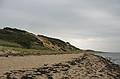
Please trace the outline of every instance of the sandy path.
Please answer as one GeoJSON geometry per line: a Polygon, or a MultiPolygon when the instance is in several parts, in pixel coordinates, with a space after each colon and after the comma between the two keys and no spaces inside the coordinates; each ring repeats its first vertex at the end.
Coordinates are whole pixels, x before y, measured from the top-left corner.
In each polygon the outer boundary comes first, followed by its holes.
{"type": "Polygon", "coordinates": [[[51,64],[60,62],[70,60],[72,58],[80,56],[82,54],[62,54],[60,55],[49,55],[35,56],[31,56],[17,57],[7,57],[9,58],[4,57],[0,57],[0,75],[5,72],[8,71],[18,69],[22,69],[25,68],[25,69],[29,68],[27,69],[37,67],[44,64],[51,64]]]}

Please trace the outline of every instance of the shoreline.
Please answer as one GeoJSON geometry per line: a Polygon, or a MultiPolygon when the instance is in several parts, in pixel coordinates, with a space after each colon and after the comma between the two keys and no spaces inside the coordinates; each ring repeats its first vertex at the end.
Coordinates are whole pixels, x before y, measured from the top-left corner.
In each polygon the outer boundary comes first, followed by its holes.
{"type": "MultiPolygon", "coordinates": [[[[67,79],[89,79],[87,78],[96,79],[119,79],[120,77],[120,66],[117,65],[102,57],[94,54],[88,53],[83,53],[79,54],[74,54],[56,55],[46,55],[38,56],[38,59],[36,60],[37,56],[33,56],[33,57],[29,58],[27,55],[28,58],[23,60],[25,61],[23,62],[27,61],[28,62],[27,64],[26,63],[27,68],[18,68],[12,67],[15,69],[11,69],[10,71],[4,73],[4,75],[2,76],[4,79],[8,79],[4,77],[6,77],[13,78],[13,77],[17,79],[22,79],[22,77],[28,78],[29,76],[30,78],[31,79],[67,79]],[[28,67],[28,65],[32,64],[30,65],[35,65],[35,63],[38,63],[39,61],[39,64],[35,67],[36,66],[28,67]],[[40,59],[39,57],[41,57],[42,60],[41,61],[42,62],[40,66],[40,59]],[[29,60],[32,59],[32,61],[31,61],[29,60]],[[32,62],[33,61],[35,61],[37,62],[32,62]],[[35,59],[33,58],[34,57],[35,57],[35,59]],[[76,72],[76,77],[75,75],[76,72]],[[108,73],[109,71],[109,75],[108,73]],[[46,59],[47,58],[49,59],[46,59]]],[[[18,57],[20,58],[26,58],[27,57],[18,57]]],[[[19,62],[15,64],[20,64],[20,62],[19,62]]],[[[22,62],[22,64],[25,64],[25,63],[22,62]]],[[[9,61],[12,61],[9,59],[8,57],[9,61]]],[[[20,61],[22,59],[19,59],[19,60],[20,61]]],[[[16,58],[18,58],[17,56],[16,58]]]]}

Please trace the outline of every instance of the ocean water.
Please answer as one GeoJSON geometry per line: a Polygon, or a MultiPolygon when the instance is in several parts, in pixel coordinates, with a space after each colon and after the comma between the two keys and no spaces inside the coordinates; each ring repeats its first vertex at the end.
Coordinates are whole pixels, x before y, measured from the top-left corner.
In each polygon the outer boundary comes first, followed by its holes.
{"type": "Polygon", "coordinates": [[[120,66],[120,53],[96,53],[96,54],[104,57],[109,59],[116,64],[119,64],[120,66]]]}

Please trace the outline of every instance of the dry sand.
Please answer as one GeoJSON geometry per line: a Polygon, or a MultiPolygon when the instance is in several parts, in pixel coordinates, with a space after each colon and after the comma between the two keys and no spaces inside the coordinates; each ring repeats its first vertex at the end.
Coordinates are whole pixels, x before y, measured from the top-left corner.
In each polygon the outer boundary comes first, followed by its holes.
{"type": "Polygon", "coordinates": [[[35,56],[31,56],[17,57],[0,57],[0,74],[1,76],[4,72],[12,70],[25,69],[23,68],[28,69],[38,67],[41,65],[45,64],[49,64],[58,63],[63,61],[67,61],[73,58],[80,57],[78,56],[82,55],[82,53],[80,54],[68,54],[54,55],[47,55],[35,56]]]}
{"type": "Polygon", "coordinates": [[[16,57],[10,57],[6,58],[2,57],[0,59],[0,71],[1,73],[0,79],[120,79],[120,66],[116,64],[113,63],[107,59],[104,58],[100,56],[94,55],[96,54],[86,53],[82,53],[80,54],[70,54],[54,55],[50,55],[34,56],[16,57]],[[2,73],[6,72],[3,76],[2,73]],[[9,71],[7,72],[5,71],[9,71]]]}

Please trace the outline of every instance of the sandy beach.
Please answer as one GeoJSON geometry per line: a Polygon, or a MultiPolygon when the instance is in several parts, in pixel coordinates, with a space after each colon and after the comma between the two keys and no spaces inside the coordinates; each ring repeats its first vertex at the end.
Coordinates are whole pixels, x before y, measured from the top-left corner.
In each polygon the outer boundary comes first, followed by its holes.
{"type": "Polygon", "coordinates": [[[115,64],[110,61],[109,60],[97,55],[90,53],[82,53],[80,54],[67,54],[55,55],[51,55],[33,56],[15,57],[1,57],[0,60],[0,79],[120,79],[120,66],[116,64],[115,64]]]}
{"type": "Polygon", "coordinates": [[[63,61],[67,61],[73,58],[78,57],[81,55],[82,55],[82,53],[80,54],[68,54],[54,55],[48,55],[34,56],[25,56],[21,57],[23,56],[19,57],[20,56],[14,57],[0,57],[0,75],[7,71],[13,70],[24,69],[29,69],[33,68],[38,67],[44,64],[49,64],[58,63],[63,61]]]}

